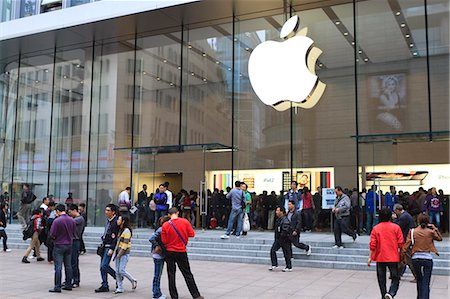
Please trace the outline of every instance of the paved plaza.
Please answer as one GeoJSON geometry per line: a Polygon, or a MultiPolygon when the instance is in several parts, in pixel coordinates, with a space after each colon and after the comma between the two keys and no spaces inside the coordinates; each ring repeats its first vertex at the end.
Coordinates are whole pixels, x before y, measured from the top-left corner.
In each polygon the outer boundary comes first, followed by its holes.
{"type": "MultiPolygon", "coordinates": [[[[359,298],[363,299],[380,298],[375,271],[358,271],[306,268],[296,268],[290,273],[285,273],[280,270],[274,273],[267,271],[268,265],[254,265],[246,264],[191,261],[191,267],[202,295],[206,298],[304,298],[359,298]]],[[[95,294],[93,290],[100,285],[99,258],[93,254],[84,255],[80,257],[81,279],[81,287],[70,292],[64,291],[60,294],[52,294],[47,292],[53,285],[53,266],[44,261],[37,264],[35,259],[31,260],[31,264],[22,264],[20,260],[24,251],[16,249],[9,253],[0,253],[0,298],[79,298],[152,298],[151,283],[153,275],[153,259],[142,257],[131,257],[127,268],[138,280],[138,286],[135,291],[131,291],[131,285],[125,281],[126,294],[114,295],[112,291],[109,293],[95,294]]],[[[433,276],[431,286],[431,299],[445,299],[450,298],[449,288],[450,276],[433,276]]],[[[400,289],[396,298],[411,299],[416,297],[415,284],[410,283],[412,277],[408,276],[401,281],[400,289]]],[[[177,271],[177,282],[180,298],[191,298],[179,271],[177,271]]],[[[162,290],[168,296],[167,277],[165,270],[162,280],[162,290]]],[[[110,278],[110,286],[113,290],[114,282],[110,278]]]]}

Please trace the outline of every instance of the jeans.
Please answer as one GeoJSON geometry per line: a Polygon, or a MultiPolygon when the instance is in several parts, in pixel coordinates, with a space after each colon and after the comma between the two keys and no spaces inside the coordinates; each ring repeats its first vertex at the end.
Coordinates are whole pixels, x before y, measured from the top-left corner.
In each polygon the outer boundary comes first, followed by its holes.
{"type": "Polygon", "coordinates": [[[400,279],[398,268],[398,263],[394,262],[377,262],[376,266],[378,282],[382,298],[384,298],[385,294],[388,293],[393,297],[395,297],[399,287],[400,279]],[[386,268],[390,268],[389,269],[391,276],[391,284],[388,292],[386,286],[386,268]]]}
{"type": "Polygon", "coordinates": [[[129,254],[125,254],[120,257],[121,258],[116,258],[115,262],[116,266],[116,272],[117,290],[123,292],[123,281],[124,277],[126,278],[132,283],[136,280],[130,273],[126,271],[126,266],[128,262],[129,256],[129,254]]]}
{"type": "MultiPolygon", "coordinates": [[[[80,244],[80,240],[73,240],[71,258],[71,262],[73,277],[72,275],[73,280],[72,283],[75,284],[79,284],[80,282],[80,277],[79,262],[80,244]]],[[[67,282],[70,283],[70,282],[71,281],[67,282]]]]}
{"type": "Polygon", "coordinates": [[[165,210],[156,210],[155,213],[155,228],[159,228],[159,218],[164,216],[167,215],[167,211],[165,210]]]}
{"type": "Polygon", "coordinates": [[[106,247],[103,256],[101,260],[100,270],[102,281],[101,287],[104,288],[109,288],[108,283],[108,274],[112,276],[115,280],[116,278],[116,272],[111,268],[109,264],[111,260],[111,256],[108,256],[109,247],[106,247]]]}
{"type": "Polygon", "coordinates": [[[7,244],[7,235],[5,230],[4,229],[0,229],[0,238],[3,238],[3,251],[6,251],[8,249],[7,244]]]}
{"type": "Polygon", "coordinates": [[[232,209],[230,213],[230,215],[227,228],[226,235],[230,235],[233,228],[234,222],[237,220],[236,236],[240,236],[241,230],[242,232],[243,218],[243,210],[241,209],[232,209]]]}
{"type": "Polygon", "coordinates": [[[335,241],[335,245],[339,246],[343,246],[341,237],[342,233],[344,233],[350,236],[355,239],[356,237],[356,233],[352,231],[349,227],[349,223],[350,221],[349,216],[345,216],[340,219],[335,219],[334,231],[335,241]]]}
{"type": "Polygon", "coordinates": [[[440,215],[441,217],[440,212],[436,212],[430,211],[428,212],[430,219],[430,223],[432,223],[436,225],[436,227],[440,229],[441,226],[440,215]]]}
{"type": "Polygon", "coordinates": [[[417,299],[430,299],[430,282],[433,266],[433,260],[429,259],[412,259],[412,263],[414,267],[416,275],[417,281],[417,299]]]}
{"type": "Polygon", "coordinates": [[[164,259],[157,259],[153,258],[154,264],[154,275],[152,288],[153,294],[153,298],[158,298],[162,296],[162,293],[160,288],[160,284],[162,273],[164,266],[164,259]]]}
{"type": "Polygon", "coordinates": [[[184,278],[190,293],[193,298],[198,298],[200,295],[192,273],[190,267],[188,257],[186,252],[174,252],[168,251],[165,259],[167,264],[167,269],[169,284],[169,289],[170,295],[172,299],[178,299],[178,294],[176,286],[176,279],[175,275],[176,271],[176,266],[177,264],[184,278]]]}
{"type": "Polygon", "coordinates": [[[278,263],[276,253],[280,248],[282,249],[285,260],[286,266],[286,268],[290,269],[292,268],[291,259],[291,255],[292,249],[290,241],[288,239],[282,240],[284,239],[277,239],[279,240],[275,240],[270,251],[271,259],[272,266],[278,266],[278,263]]]}
{"type": "Polygon", "coordinates": [[[54,279],[55,283],[54,289],[59,290],[61,289],[62,273],[62,266],[64,263],[65,275],[65,288],[72,288],[71,282],[72,280],[72,268],[71,261],[72,245],[54,245],[53,252],[54,267],[55,275],[54,279]]]}

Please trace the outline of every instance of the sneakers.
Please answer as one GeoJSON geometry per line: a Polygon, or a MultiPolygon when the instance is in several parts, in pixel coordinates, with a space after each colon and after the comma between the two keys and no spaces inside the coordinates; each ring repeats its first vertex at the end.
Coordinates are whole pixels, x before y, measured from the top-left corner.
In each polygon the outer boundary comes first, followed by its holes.
{"type": "Polygon", "coordinates": [[[391,294],[387,293],[384,295],[384,299],[393,299],[393,296],[391,294]]]}
{"type": "Polygon", "coordinates": [[[11,252],[11,249],[7,249],[5,250],[3,251],[5,252],[11,252]]]}
{"type": "Polygon", "coordinates": [[[115,289],[114,294],[120,294],[124,292],[121,290],[116,290],[115,289]]]}
{"type": "Polygon", "coordinates": [[[292,272],[292,268],[286,268],[281,271],[285,272],[292,272]]]}
{"type": "Polygon", "coordinates": [[[134,280],[132,283],[132,288],[134,291],[137,287],[137,280],[134,280]]]}
{"type": "Polygon", "coordinates": [[[333,249],[338,249],[340,247],[337,245],[332,246],[333,249]]]}
{"type": "Polygon", "coordinates": [[[230,237],[231,236],[224,234],[226,235],[223,235],[219,238],[224,239],[229,239],[230,237]]]}
{"type": "Polygon", "coordinates": [[[272,271],[273,271],[277,268],[279,267],[277,266],[272,266],[267,270],[272,271]]]}
{"type": "Polygon", "coordinates": [[[306,253],[307,256],[310,256],[312,251],[312,247],[310,244],[309,247],[306,253]]]}
{"type": "Polygon", "coordinates": [[[27,257],[24,256],[22,259],[22,263],[30,263],[30,261],[28,261],[27,257]]]}
{"type": "Polygon", "coordinates": [[[236,239],[240,239],[240,236],[236,236],[236,239]]]}

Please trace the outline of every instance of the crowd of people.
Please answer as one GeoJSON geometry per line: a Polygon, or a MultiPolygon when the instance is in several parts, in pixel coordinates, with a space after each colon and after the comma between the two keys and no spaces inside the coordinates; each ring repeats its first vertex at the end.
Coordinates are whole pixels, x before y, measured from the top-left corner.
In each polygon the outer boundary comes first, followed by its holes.
{"type": "MultiPolygon", "coordinates": [[[[386,299],[394,298],[398,290],[400,278],[409,266],[417,284],[418,298],[429,298],[430,280],[433,264],[432,253],[438,254],[432,240],[442,241],[441,231],[448,229],[448,197],[431,187],[427,192],[421,188],[411,194],[390,188],[389,192],[383,193],[374,186],[368,192],[345,189],[337,185],[334,189],[336,197],[333,208],[326,214],[322,207],[322,197],[320,187],[313,196],[307,187],[299,190],[297,181],[292,181],[290,190],[278,196],[264,192],[258,196],[250,192],[245,182],[236,181],[233,189],[228,188],[226,193],[217,189],[208,193],[209,203],[207,221],[210,228],[227,228],[221,239],[228,239],[234,234],[238,239],[253,229],[274,229],[274,242],[270,251],[271,263],[269,270],[274,271],[278,266],[276,251],[282,249],[286,265],[284,272],[292,272],[292,245],[311,255],[312,247],[300,242],[300,233],[323,229],[326,218],[333,220],[335,243],[334,248],[343,248],[341,234],[345,233],[356,240],[359,234],[370,234],[370,253],[368,265],[373,261],[377,262],[377,276],[381,294],[386,299]],[[390,270],[391,288],[386,290],[386,270],[390,270]]],[[[194,226],[198,204],[198,193],[181,189],[174,197],[168,182],[160,184],[155,192],[149,195],[145,184],[139,193],[137,203],[133,205],[130,198],[131,188],[127,187],[120,193],[116,204],[110,203],[105,207],[106,224],[97,253],[101,259],[100,263],[101,285],[95,292],[109,292],[108,275],[116,280],[115,293],[124,293],[123,279],[130,280],[132,290],[137,288],[137,281],[126,269],[131,248],[133,222],[140,227],[149,226],[156,229],[149,239],[154,263],[153,298],[165,298],[161,291],[160,282],[165,262],[167,266],[170,297],[179,298],[174,277],[177,264],[193,298],[202,298],[190,268],[186,249],[188,239],[195,236],[194,226]],[[111,260],[115,262],[115,270],[110,266],[111,260]]],[[[67,199],[65,204],[52,202],[49,197],[44,197],[40,206],[31,212],[32,203],[37,199],[28,186],[24,184],[18,218],[23,228],[24,240],[31,239],[22,259],[22,263],[30,263],[29,258],[35,258],[39,262],[44,261],[40,249],[42,243],[48,248],[47,261],[54,264],[55,284],[49,291],[58,293],[64,290],[71,290],[80,286],[79,255],[86,252],[83,240],[83,235],[87,220],[84,203],[78,205],[67,199]],[[65,281],[62,283],[62,269],[64,265],[65,281]]],[[[3,240],[3,251],[9,251],[5,229],[8,221],[7,201],[1,201],[0,206],[0,236],[3,240]]]]}

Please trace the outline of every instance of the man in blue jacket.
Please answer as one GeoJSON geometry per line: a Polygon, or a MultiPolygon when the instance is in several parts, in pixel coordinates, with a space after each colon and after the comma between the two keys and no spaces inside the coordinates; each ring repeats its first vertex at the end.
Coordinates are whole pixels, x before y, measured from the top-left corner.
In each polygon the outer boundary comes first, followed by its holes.
{"type": "Polygon", "coordinates": [[[374,184],[371,189],[366,195],[366,214],[367,218],[366,223],[366,231],[368,235],[370,235],[374,224],[375,214],[376,210],[379,205],[379,197],[377,193],[376,192],[377,188],[374,184]]]}

